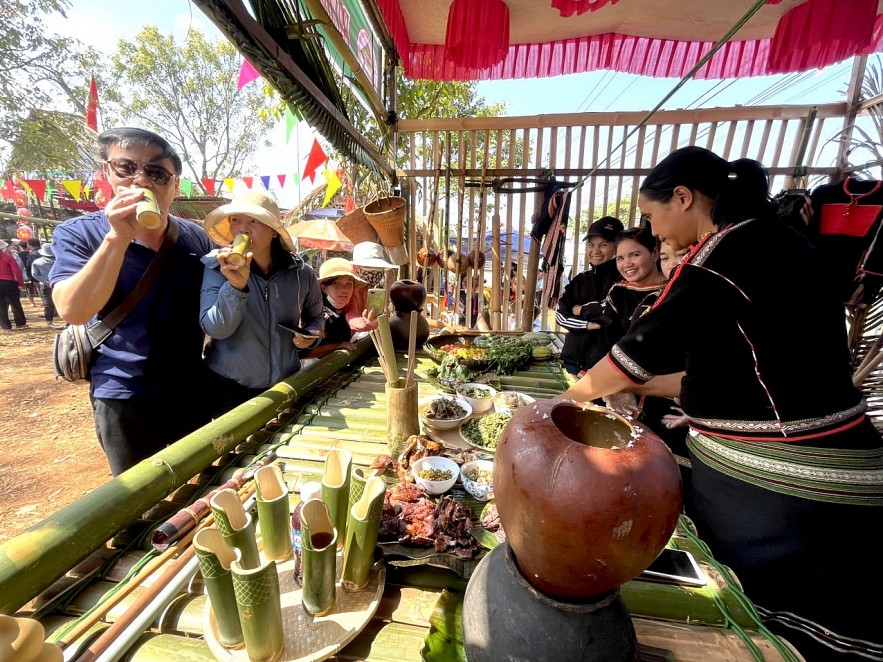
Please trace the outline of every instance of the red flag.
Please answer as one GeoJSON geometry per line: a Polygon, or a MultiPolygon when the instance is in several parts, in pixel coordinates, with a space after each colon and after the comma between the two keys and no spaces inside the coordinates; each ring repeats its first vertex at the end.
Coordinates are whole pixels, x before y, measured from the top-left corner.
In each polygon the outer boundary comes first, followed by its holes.
{"type": "Polygon", "coordinates": [[[45,197],[47,182],[46,180],[40,180],[26,179],[23,180],[40,201],[45,201],[45,197]]]}
{"type": "Polygon", "coordinates": [[[251,189],[253,185],[253,178],[249,176],[243,176],[242,179],[248,189],[251,189]]]}
{"type": "Polygon", "coordinates": [[[98,131],[97,114],[99,104],[96,81],[93,75],[90,82],[89,95],[86,112],[86,122],[88,127],[97,132],[98,131]]]}
{"type": "Polygon", "coordinates": [[[327,157],[317,140],[315,139],[308,157],[303,176],[304,179],[308,179],[315,183],[314,179],[315,171],[327,161],[327,157]]]}
{"type": "Polygon", "coordinates": [[[202,178],[201,181],[205,189],[208,196],[213,196],[215,191],[215,180],[208,178],[202,178]]]}

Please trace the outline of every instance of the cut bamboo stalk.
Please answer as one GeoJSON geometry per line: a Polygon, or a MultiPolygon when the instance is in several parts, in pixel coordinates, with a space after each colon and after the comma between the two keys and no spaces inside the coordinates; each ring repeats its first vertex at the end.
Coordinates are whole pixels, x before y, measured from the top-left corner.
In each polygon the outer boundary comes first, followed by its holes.
{"type": "Polygon", "coordinates": [[[398,369],[393,341],[390,328],[389,316],[386,312],[378,316],[378,330],[380,337],[380,343],[386,365],[387,383],[394,388],[399,388],[398,369]]]}
{"type": "Polygon", "coordinates": [[[413,373],[416,360],[416,348],[417,326],[419,311],[411,311],[410,316],[409,337],[408,360],[405,386],[409,386],[414,382],[413,373]]]}
{"type": "Polygon", "coordinates": [[[136,521],[153,505],[225,454],[278,415],[280,408],[301,397],[317,385],[363,356],[369,347],[368,341],[358,341],[355,349],[336,352],[297,373],[135,466],[68,506],[56,512],[18,536],[0,546],[0,613],[13,613],[59,578],[120,530],[136,521]],[[78,535],[69,536],[72,521],[76,523],[78,535]]]}

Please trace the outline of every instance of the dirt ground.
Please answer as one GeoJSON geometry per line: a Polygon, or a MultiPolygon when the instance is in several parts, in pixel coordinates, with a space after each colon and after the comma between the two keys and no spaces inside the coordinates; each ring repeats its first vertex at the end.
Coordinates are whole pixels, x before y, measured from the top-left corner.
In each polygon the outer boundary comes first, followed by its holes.
{"type": "Polygon", "coordinates": [[[36,307],[23,298],[23,306],[31,328],[0,334],[0,443],[0,544],[88,493],[111,478],[109,467],[95,437],[88,394],[88,382],[70,383],[53,377],[51,352],[56,331],[46,327],[39,298],[36,307]]]}

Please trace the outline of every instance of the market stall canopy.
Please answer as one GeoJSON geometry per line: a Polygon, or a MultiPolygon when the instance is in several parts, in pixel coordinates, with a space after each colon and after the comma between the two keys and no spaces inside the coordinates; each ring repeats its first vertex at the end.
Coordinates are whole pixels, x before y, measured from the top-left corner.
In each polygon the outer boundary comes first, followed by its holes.
{"type": "Polygon", "coordinates": [[[349,251],[353,250],[353,244],[336,225],[335,221],[328,218],[318,218],[297,223],[287,228],[292,237],[297,239],[302,248],[310,248],[334,251],[349,251]]]}
{"type": "Polygon", "coordinates": [[[697,73],[695,78],[733,78],[817,69],[853,56],[879,51],[883,34],[883,3],[879,0],[735,0],[726,2],[690,0],[376,0],[402,60],[407,78],[449,81],[547,77],[603,69],[657,77],[682,77],[756,5],[763,5],[697,73]]]}

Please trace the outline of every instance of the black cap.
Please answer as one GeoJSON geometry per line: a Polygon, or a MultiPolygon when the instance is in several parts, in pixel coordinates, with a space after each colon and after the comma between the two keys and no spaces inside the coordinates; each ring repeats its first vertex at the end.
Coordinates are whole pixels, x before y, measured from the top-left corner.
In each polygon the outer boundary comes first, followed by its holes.
{"type": "Polygon", "coordinates": [[[616,237],[624,228],[623,224],[619,219],[609,216],[605,216],[595,221],[590,225],[587,233],[583,239],[584,242],[593,236],[600,236],[607,241],[614,241],[616,237]]]}

